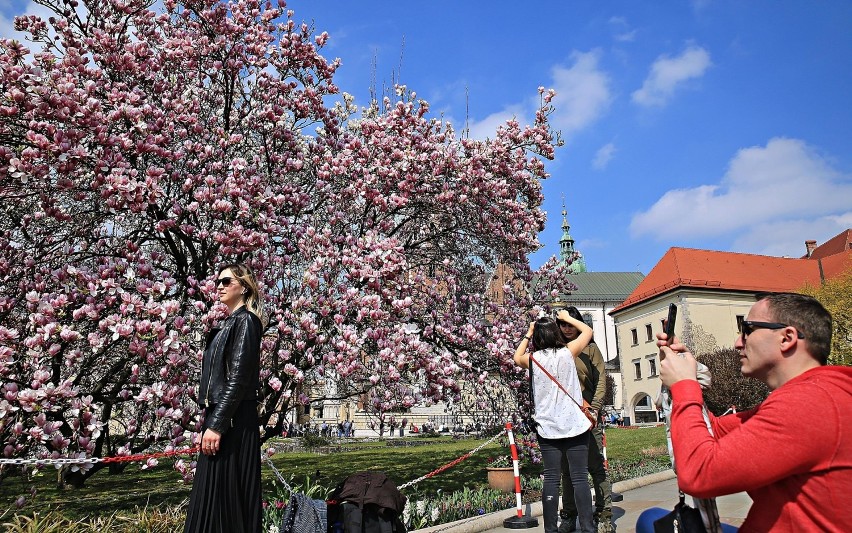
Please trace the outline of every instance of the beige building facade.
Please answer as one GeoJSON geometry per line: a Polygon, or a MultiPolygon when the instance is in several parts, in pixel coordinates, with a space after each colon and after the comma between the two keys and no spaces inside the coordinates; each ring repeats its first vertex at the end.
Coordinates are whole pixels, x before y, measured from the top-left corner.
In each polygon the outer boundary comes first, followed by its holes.
{"type": "Polygon", "coordinates": [[[652,423],[661,420],[654,403],[660,391],[658,350],[656,346],[656,334],[662,331],[670,302],[678,306],[675,334],[697,356],[720,349],[733,347],[744,319],[760,292],[795,292],[807,284],[815,286],[852,268],[852,230],[847,230],[818,247],[814,241],[806,241],[806,254],[799,258],[780,257],[671,247],[629,296],[610,313],[615,322],[618,350],[621,368],[623,396],[622,415],[627,423],[652,423]]]}
{"type": "Polygon", "coordinates": [[[664,294],[647,300],[616,314],[615,319],[619,345],[621,349],[623,404],[622,411],[626,423],[651,423],[661,421],[654,403],[660,391],[658,350],[656,346],[656,334],[662,331],[670,302],[679,306],[675,333],[699,354],[733,346],[741,323],[754,301],[753,293],[722,291],[707,291],[684,289],[664,294]]]}

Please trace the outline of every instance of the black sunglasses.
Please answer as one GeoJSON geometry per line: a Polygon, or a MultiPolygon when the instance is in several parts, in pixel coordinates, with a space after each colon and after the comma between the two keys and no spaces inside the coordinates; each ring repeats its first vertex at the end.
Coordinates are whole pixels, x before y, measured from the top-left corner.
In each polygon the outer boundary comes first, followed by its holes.
{"type": "MultiPolygon", "coordinates": [[[[741,333],[744,340],[756,329],[769,329],[776,330],[791,327],[787,324],[771,322],[749,321],[742,321],[741,333]]],[[[800,331],[796,330],[798,339],[803,339],[806,337],[800,331]]]]}
{"type": "Polygon", "coordinates": [[[224,277],[220,278],[215,281],[215,287],[217,287],[217,289],[220,284],[224,287],[228,287],[234,280],[234,279],[235,278],[227,276],[229,277],[224,277]]]}

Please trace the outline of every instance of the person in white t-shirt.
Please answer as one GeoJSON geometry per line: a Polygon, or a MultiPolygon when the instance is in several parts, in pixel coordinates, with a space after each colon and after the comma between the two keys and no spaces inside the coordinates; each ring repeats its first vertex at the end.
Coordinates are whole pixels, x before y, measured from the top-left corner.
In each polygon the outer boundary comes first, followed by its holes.
{"type": "Polygon", "coordinates": [[[555,318],[543,317],[530,324],[527,332],[514,354],[514,360],[520,367],[530,369],[537,435],[544,466],[544,479],[542,495],[544,527],[544,533],[557,533],[558,511],[563,459],[569,470],[578,513],[580,530],[584,533],[594,533],[594,524],[591,495],[588,480],[588,446],[591,424],[575,401],[581,404],[583,400],[581,388],[573,358],[588,345],[593,335],[592,329],[583,322],[572,317],[562,309],[555,318]],[[574,340],[568,341],[555,320],[566,322],[574,326],[580,333],[574,340]],[[559,381],[558,385],[548,374],[559,381]]]}

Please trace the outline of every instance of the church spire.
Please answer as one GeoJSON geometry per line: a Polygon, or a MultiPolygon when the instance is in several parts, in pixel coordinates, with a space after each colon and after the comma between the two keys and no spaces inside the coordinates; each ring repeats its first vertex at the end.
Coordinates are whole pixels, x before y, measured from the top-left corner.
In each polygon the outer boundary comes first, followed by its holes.
{"type": "Polygon", "coordinates": [[[560,241],[560,259],[562,264],[567,264],[573,259],[568,268],[571,273],[583,272],[587,271],[584,259],[581,253],[574,250],[574,240],[569,233],[570,227],[567,220],[567,212],[565,204],[564,192],[562,198],[562,215],[563,219],[562,224],[562,228],[563,232],[560,241]]]}

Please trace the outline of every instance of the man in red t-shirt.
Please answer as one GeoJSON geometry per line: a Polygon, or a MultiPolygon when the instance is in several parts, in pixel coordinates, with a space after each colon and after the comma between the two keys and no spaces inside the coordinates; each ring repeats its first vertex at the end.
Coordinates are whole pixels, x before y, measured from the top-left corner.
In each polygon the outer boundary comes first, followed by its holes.
{"type": "Polygon", "coordinates": [[[712,435],[707,429],[702,413],[703,398],[696,377],[696,360],[676,338],[669,344],[665,334],[659,334],[661,381],[671,389],[673,399],[671,433],[680,489],[693,496],[707,498],[746,491],[754,501],[740,532],[786,531],[852,532],[850,505],[852,492],[852,367],[827,366],[832,332],[831,316],[818,301],[808,296],[789,293],[760,295],[750,310],[734,346],[740,353],[741,373],[766,383],[771,390],[767,399],[754,409],[717,418],[711,415],[712,435]]]}

